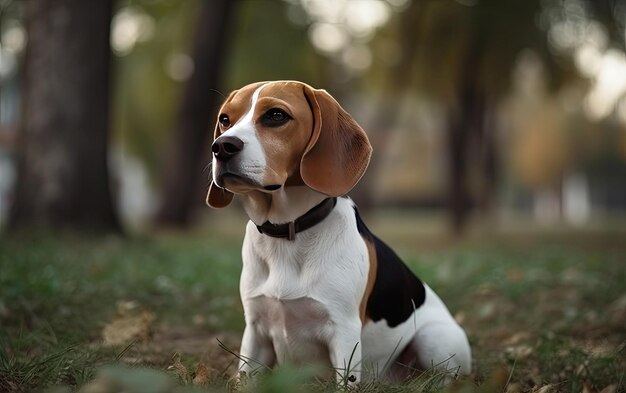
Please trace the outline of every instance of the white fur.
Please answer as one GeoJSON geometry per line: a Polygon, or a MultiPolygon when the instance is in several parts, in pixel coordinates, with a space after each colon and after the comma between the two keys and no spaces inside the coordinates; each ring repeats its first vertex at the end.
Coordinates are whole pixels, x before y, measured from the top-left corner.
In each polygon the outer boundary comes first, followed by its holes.
{"type": "MultiPolygon", "coordinates": [[[[255,300],[261,297],[282,300],[309,299],[322,304],[328,315],[327,321],[311,324],[306,328],[315,333],[309,338],[313,343],[323,347],[320,352],[327,351],[330,355],[332,366],[339,370],[346,368],[354,349],[351,372],[358,378],[361,356],[361,323],[359,315],[359,305],[366,285],[368,268],[367,248],[356,230],[350,230],[350,221],[345,219],[351,214],[355,216],[349,201],[341,199],[331,214],[319,224],[308,230],[298,233],[294,241],[274,238],[260,234],[252,221],[247,225],[243,248],[243,267],[240,284],[240,290],[246,318],[246,327],[240,353],[246,357],[258,356],[263,359],[270,357],[262,348],[285,348],[288,352],[293,347],[289,337],[299,333],[286,330],[282,321],[267,321],[269,325],[260,323],[254,318],[264,310],[254,310],[255,300]]],[[[288,353],[284,354],[277,353],[277,360],[294,358],[297,354],[288,353]]],[[[251,371],[254,367],[243,362],[239,365],[246,371],[251,371]]]]}

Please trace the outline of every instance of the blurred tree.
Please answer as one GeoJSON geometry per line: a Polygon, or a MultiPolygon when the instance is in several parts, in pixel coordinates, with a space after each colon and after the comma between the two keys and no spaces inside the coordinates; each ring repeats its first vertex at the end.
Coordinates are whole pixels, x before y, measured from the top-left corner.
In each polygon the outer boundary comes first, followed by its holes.
{"type": "Polygon", "coordinates": [[[519,2],[423,2],[428,14],[423,25],[418,28],[418,36],[422,39],[418,48],[421,54],[414,70],[419,75],[417,85],[421,88],[434,93],[448,108],[447,146],[448,150],[448,203],[452,228],[458,234],[464,229],[471,207],[475,205],[488,207],[496,188],[498,166],[495,135],[490,114],[494,112],[494,106],[509,92],[512,71],[520,51],[530,49],[538,53],[546,63],[553,84],[558,85],[564,73],[549,52],[545,33],[537,26],[536,19],[541,7],[539,0],[530,0],[519,2]],[[470,184],[472,178],[479,184],[470,184]]]}
{"type": "Polygon", "coordinates": [[[116,4],[120,5],[113,19],[112,43],[114,56],[115,76],[113,94],[113,142],[123,149],[124,153],[140,159],[145,166],[151,182],[155,179],[165,165],[162,148],[167,144],[175,117],[175,105],[182,94],[182,82],[171,77],[168,67],[174,57],[185,56],[193,31],[193,25],[190,21],[197,19],[200,3],[196,1],[180,2],[157,2],[150,0],[118,0],[116,4]],[[116,29],[123,33],[126,28],[119,17],[129,13],[142,22],[134,25],[137,30],[146,32],[144,39],[130,41],[124,34],[120,34],[127,47],[122,51],[116,47],[116,29]]]}
{"type": "MultiPolygon", "coordinates": [[[[402,101],[406,98],[404,94],[413,81],[413,71],[418,51],[417,46],[419,42],[419,31],[416,31],[416,27],[422,24],[424,5],[419,1],[411,1],[407,8],[396,17],[397,22],[391,24],[392,29],[389,33],[392,37],[385,40],[398,43],[397,51],[400,58],[385,67],[380,78],[379,87],[380,91],[376,105],[376,109],[368,120],[367,131],[370,138],[379,153],[373,154],[368,168],[368,172],[377,172],[393,138],[389,133],[394,130],[389,128],[400,118],[403,106],[402,101]]],[[[374,182],[368,182],[357,187],[352,194],[353,198],[358,201],[361,209],[366,210],[373,204],[374,182]]]]}
{"type": "MultiPolygon", "coordinates": [[[[393,102],[410,90],[417,91],[445,108],[447,124],[446,131],[447,187],[446,196],[451,226],[456,233],[462,232],[470,212],[474,206],[489,211],[497,192],[497,183],[500,164],[498,159],[496,122],[494,116],[503,100],[511,91],[512,73],[522,52],[527,49],[538,55],[545,67],[551,91],[555,90],[565,82],[579,77],[574,69],[572,59],[556,55],[549,46],[545,27],[539,22],[543,2],[536,0],[514,2],[413,0],[386,30],[400,50],[399,62],[374,71],[383,75],[381,89],[385,92],[372,121],[374,136],[381,131],[393,130],[394,122],[401,121],[400,105],[393,102]]],[[[391,40],[389,36],[379,41],[381,45],[391,40]]]]}
{"type": "Polygon", "coordinates": [[[164,225],[185,226],[189,225],[190,213],[198,194],[198,175],[207,162],[203,159],[210,137],[213,117],[223,98],[217,91],[223,76],[224,61],[229,45],[227,30],[233,13],[233,1],[229,0],[203,1],[198,18],[192,55],[194,70],[185,87],[182,98],[168,162],[165,168],[162,192],[162,202],[157,218],[158,223],[164,225]]]}
{"type": "Polygon", "coordinates": [[[99,230],[116,231],[120,229],[112,201],[107,160],[109,128],[110,48],[109,43],[112,0],[85,1],[81,0],[39,0],[25,3],[28,41],[23,69],[24,78],[22,114],[18,150],[18,179],[9,223],[12,228],[35,226],[64,227],[86,230],[99,230]]]}

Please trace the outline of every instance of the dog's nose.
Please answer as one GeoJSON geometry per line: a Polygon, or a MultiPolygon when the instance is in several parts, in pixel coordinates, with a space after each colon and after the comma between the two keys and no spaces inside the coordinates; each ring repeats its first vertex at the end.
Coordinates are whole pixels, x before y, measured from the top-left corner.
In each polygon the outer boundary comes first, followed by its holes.
{"type": "Polygon", "coordinates": [[[223,161],[227,161],[238,153],[243,149],[244,143],[241,139],[233,136],[223,136],[216,139],[212,145],[212,151],[216,159],[223,161]]]}

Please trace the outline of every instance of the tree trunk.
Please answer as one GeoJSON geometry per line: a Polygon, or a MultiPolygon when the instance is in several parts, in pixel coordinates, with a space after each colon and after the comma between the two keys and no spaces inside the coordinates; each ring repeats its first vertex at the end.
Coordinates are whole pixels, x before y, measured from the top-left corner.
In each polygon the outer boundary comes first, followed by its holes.
{"type": "Polygon", "coordinates": [[[226,32],[233,9],[233,0],[207,0],[202,2],[202,9],[198,19],[192,56],[194,63],[194,72],[187,82],[184,91],[168,162],[166,167],[162,190],[162,202],[157,218],[157,224],[184,227],[189,226],[192,209],[204,201],[203,195],[206,191],[209,173],[204,169],[210,158],[207,147],[212,137],[212,130],[217,111],[224,98],[218,93],[228,42],[226,32]]]}
{"type": "Polygon", "coordinates": [[[478,149],[478,158],[481,172],[481,187],[477,202],[477,207],[481,210],[481,214],[487,215],[493,212],[496,198],[499,172],[499,160],[497,148],[497,140],[495,124],[495,120],[493,112],[493,102],[486,98],[485,103],[481,130],[477,130],[479,134],[477,137],[478,149]]]}
{"type": "Polygon", "coordinates": [[[486,97],[479,80],[481,56],[481,49],[478,42],[473,42],[467,49],[465,60],[459,63],[460,76],[459,81],[457,113],[452,115],[447,137],[449,166],[448,191],[448,205],[453,234],[458,235],[464,231],[472,204],[471,196],[467,182],[471,148],[482,131],[485,125],[486,97]]]}
{"type": "Polygon", "coordinates": [[[24,65],[24,82],[20,133],[18,141],[18,179],[9,223],[12,228],[37,227],[64,227],[83,230],[112,231],[120,230],[111,195],[107,159],[109,127],[110,69],[111,60],[109,43],[112,0],[37,0],[25,2],[28,43],[24,65]]]}
{"type": "Polygon", "coordinates": [[[393,138],[392,132],[396,129],[397,124],[402,114],[402,102],[407,91],[413,87],[412,72],[418,52],[419,36],[416,26],[421,26],[424,19],[424,3],[419,1],[413,1],[401,15],[398,34],[402,57],[398,62],[388,67],[384,75],[385,83],[379,97],[378,102],[372,116],[366,124],[369,137],[374,146],[374,151],[365,177],[351,193],[351,197],[357,202],[361,211],[366,211],[374,205],[373,195],[375,194],[373,181],[363,182],[370,173],[373,178],[378,171],[385,158],[392,154],[389,150],[389,143],[393,138]]]}

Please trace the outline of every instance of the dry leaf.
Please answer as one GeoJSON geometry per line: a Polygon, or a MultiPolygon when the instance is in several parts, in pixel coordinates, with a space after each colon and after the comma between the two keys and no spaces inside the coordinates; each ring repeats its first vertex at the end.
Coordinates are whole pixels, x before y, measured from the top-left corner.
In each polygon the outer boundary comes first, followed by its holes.
{"type": "Polygon", "coordinates": [[[615,384],[611,384],[613,385],[609,385],[602,389],[599,393],[615,393],[617,390],[617,385],[615,384]]]}
{"type": "Polygon", "coordinates": [[[141,310],[140,303],[134,300],[121,300],[116,303],[116,310],[119,316],[129,316],[138,314],[141,310]]]}
{"type": "Polygon", "coordinates": [[[508,356],[513,359],[522,359],[526,358],[533,353],[533,349],[531,346],[527,345],[519,345],[515,346],[507,347],[505,350],[508,356]]]}
{"type": "Polygon", "coordinates": [[[549,384],[532,390],[532,393],[550,393],[555,391],[555,385],[553,384],[549,384]]]}
{"type": "Polygon", "coordinates": [[[11,313],[5,302],[2,300],[0,300],[0,318],[6,318],[10,317],[11,313]]]}
{"type": "Polygon", "coordinates": [[[587,375],[588,365],[589,367],[589,363],[590,362],[586,361],[584,363],[579,365],[576,369],[575,374],[578,376],[583,376],[587,375]]]}
{"type": "Polygon", "coordinates": [[[201,362],[197,365],[195,376],[192,382],[194,385],[203,387],[208,385],[210,381],[212,374],[212,370],[208,368],[205,364],[201,362]]]}
{"type": "Polygon", "coordinates": [[[519,384],[515,383],[509,383],[506,388],[506,393],[518,393],[522,392],[522,390],[519,384]]]}
{"type": "Polygon", "coordinates": [[[505,386],[509,380],[510,373],[509,370],[503,367],[499,367],[492,372],[489,376],[484,383],[483,387],[485,388],[485,391],[502,391],[505,386]]]}
{"type": "Polygon", "coordinates": [[[155,314],[147,310],[137,311],[133,314],[127,309],[122,310],[118,309],[119,316],[106,325],[103,329],[102,334],[104,341],[104,345],[109,346],[123,345],[129,343],[134,340],[138,340],[142,341],[150,338],[152,333],[152,326],[156,318],[155,314]]]}
{"type": "Polygon", "coordinates": [[[626,323],[626,294],[623,294],[609,305],[609,313],[611,320],[618,324],[622,324],[626,323]]]}
{"type": "Polygon", "coordinates": [[[463,311],[459,312],[454,315],[454,319],[455,319],[457,323],[462,324],[464,323],[466,319],[466,315],[463,311]]]}
{"type": "Polygon", "coordinates": [[[513,334],[506,339],[503,343],[503,344],[508,345],[516,345],[528,340],[530,336],[530,333],[526,331],[520,331],[513,334]]]}
{"type": "Polygon", "coordinates": [[[181,357],[180,353],[176,352],[173,356],[172,360],[174,364],[169,368],[171,368],[175,369],[178,376],[186,383],[187,383],[189,379],[189,375],[187,370],[185,366],[183,365],[181,361],[181,357]]]}

